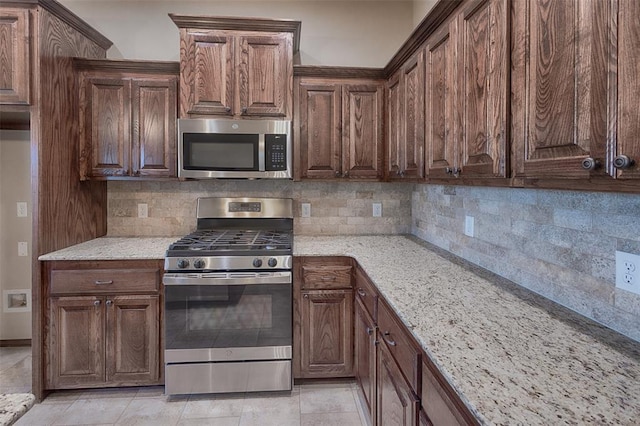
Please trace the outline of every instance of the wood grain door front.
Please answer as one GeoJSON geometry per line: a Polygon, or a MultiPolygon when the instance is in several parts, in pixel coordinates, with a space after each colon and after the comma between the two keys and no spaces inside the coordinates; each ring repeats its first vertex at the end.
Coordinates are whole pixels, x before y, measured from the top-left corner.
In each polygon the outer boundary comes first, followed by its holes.
{"type": "Polygon", "coordinates": [[[157,295],[123,296],[108,297],[105,302],[106,314],[106,369],[107,379],[112,385],[121,384],[133,385],[157,382],[159,375],[159,300],[157,295]]]}
{"type": "Polygon", "coordinates": [[[377,424],[385,426],[412,426],[416,424],[418,418],[419,400],[413,393],[403,377],[385,343],[381,342],[378,346],[378,351],[377,424]]]}
{"type": "Polygon", "coordinates": [[[30,104],[30,34],[29,9],[17,8],[7,8],[3,7],[0,11],[0,104],[26,105],[30,104]]]}
{"type": "Polygon", "coordinates": [[[146,79],[132,79],[132,123],[133,127],[132,154],[132,173],[136,176],[176,177],[176,155],[177,81],[174,77],[162,80],[146,79]]]}
{"type": "Polygon", "coordinates": [[[293,88],[293,82],[292,69],[293,65],[292,50],[292,34],[244,36],[238,37],[239,45],[238,70],[240,115],[247,116],[287,117],[290,113],[293,88]]]}
{"type": "Polygon", "coordinates": [[[303,291],[301,305],[302,326],[301,331],[302,342],[301,347],[301,369],[302,377],[345,377],[353,375],[353,290],[327,290],[325,291],[303,291]]]}
{"type": "Polygon", "coordinates": [[[341,85],[332,83],[325,83],[315,80],[300,81],[298,86],[299,134],[297,138],[299,146],[298,153],[300,165],[300,177],[314,179],[330,179],[341,175],[341,85]]]}
{"type": "Polygon", "coordinates": [[[419,179],[424,177],[424,147],[425,143],[424,116],[425,112],[424,95],[424,54],[421,49],[402,69],[403,79],[402,91],[403,113],[402,128],[403,156],[401,177],[419,179]]]}
{"type": "Polygon", "coordinates": [[[402,149],[403,141],[404,119],[403,110],[402,69],[393,75],[388,81],[387,86],[388,90],[386,115],[387,113],[387,174],[390,179],[399,179],[404,162],[404,158],[402,149]]]}
{"type": "Polygon", "coordinates": [[[91,386],[104,383],[105,379],[104,340],[104,298],[98,298],[89,296],[69,297],[50,298],[48,341],[48,360],[49,364],[47,382],[47,387],[51,389],[78,388],[91,386]]]}
{"type": "Polygon", "coordinates": [[[211,31],[190,30],[182,29],[181,33],[180,96],[180,118],[188,118],[190,114],[199,115],[217,115],[230,116],[234,114],[235,66],[234,56],[235,52],[235,37],[224,33],[211,31]]]}
{"type": "Polygon", "coordinates": [[[383,173],[382,165],[383,155],[383,97],[384,89],[382,84],[360,84],[356,85],[344,85],[342,89],[342,120],[343,134],[342,163],[343,177],[370,179],[376,179],[382,177],[383,173]]]}
{"type": "Polygon", "coordinates": [[[128,176],[130,169],[131,142],[130,127],[131,118],[130,103],[130,80],[120,79],[87,78],[85,96],[88,96],[83,106],[89,110],[84,112],[85,127],[90,133],[85,136],[89,138],[90,152],[90,164],[91,176],[128,176]]]}
{"type": "Polygon", "coordinates": [[[355,305],[354,342],[355,375],[356,379],[362,390],[368,410],[370,416],[371,424],[375,424],[376,404],[376,327],[374,323],[358,299],[355,305]]]}
{"type": "Polygon", "coordinates": [[[613,136],[611,123],[615,122],[616,64],[616,15],[612,7],[613,2],[585,0],[565,1],[538,0],[527,2],[513,2],[512,61],[512,83],[513,141],[515,148],[516,174],[523,177],[540,178],[587,178],[591,176],[605,176],[613,171],[606,165],[607,147],[613,136]],[[601,166],[590,170],[583,168],[583,161],[589,158],[599,161],[601,166]]]}

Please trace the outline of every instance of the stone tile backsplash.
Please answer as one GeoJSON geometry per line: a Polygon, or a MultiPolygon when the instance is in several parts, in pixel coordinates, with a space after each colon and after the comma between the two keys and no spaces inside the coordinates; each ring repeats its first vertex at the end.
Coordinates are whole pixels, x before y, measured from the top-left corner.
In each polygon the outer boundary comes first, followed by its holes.
{"type": "Polygon", "coordinates": [[[176,182],[149,182],[114,181],[108,182],[108,236],[182,236],[196,228],[196,198],[209,196],[216,197],[236,196],[241,197],[282,197],[294,199],[294,231],[299,235],[390,234],[409,234],[411,226],[411,185],[390,183],[348,182],[298,182],[274,180],[211,180],[176,182]],[[148,218],[137,218],[137,203],[148,203],[148,218]],[[383,206],[383,216],[379,218],[372,217],[372,202],[381,202],[383,206]],[[311,218],[301,218],[301,202],[311,203],[311,218]]]}
{"type": "Polygon", "coordinates": [[[412,197],[412,233],[417,236],[534,291],[635,339],[640,341],[640,296],[615,288],[615,250],[640,253],[640,195],[525,189],[427,185],[416,185],[412,197]],[[464,234],[465,216],[473,216],[475,221],[475,235],[472,239],[464,234]]]}

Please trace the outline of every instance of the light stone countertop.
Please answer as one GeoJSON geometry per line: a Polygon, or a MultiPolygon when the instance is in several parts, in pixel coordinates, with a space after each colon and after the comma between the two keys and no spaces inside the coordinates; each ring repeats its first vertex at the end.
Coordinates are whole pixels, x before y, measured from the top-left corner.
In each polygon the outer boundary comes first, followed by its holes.
{"type": "MultiPolygon", "coordinates": [[[[328,237],[296,236],[294,240],[294,256],[346,255],[355,258],[445,376],[482,423],[501,425],[533,425],[586,424],[637,425],[640,418],[640,344],[452,255],[412,237],[398,236],[334,236],[328,237]]],[[[166,249],[177,237],[163,238],[100,238],[43,256],[39,260],[162,259],[166,249]]]]}

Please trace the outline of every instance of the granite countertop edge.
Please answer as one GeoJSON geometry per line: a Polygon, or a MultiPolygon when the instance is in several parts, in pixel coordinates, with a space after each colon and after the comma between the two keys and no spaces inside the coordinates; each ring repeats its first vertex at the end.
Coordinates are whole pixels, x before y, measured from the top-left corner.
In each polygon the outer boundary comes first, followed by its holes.
{"type": "MultiPolygon", "coordinates": [[[[505,279],[413,236],[402,235],[352,236],[302,236],[294,238],[294,256],[349,256],[358,261],[381,293],[481,424],[548,424],[552,422],[615,424],[632,424],[633,419],[640,417],[640,343],[626,337],[505,279]]],[[[163,259],[168,246],[180,237],[103,237],[38,257],[41,261],[72,260],[163,259]]]]}

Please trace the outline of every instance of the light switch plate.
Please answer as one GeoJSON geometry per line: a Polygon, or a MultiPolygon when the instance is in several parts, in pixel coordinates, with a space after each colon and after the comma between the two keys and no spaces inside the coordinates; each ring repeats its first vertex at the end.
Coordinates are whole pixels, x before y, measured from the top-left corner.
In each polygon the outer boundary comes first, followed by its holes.
{"type": "Polygon", "coordinates": [[[309,203],[301,203],[301,216],[304,217],[310,217],[311,215],[311,204],[309,203]]]}
{"type": "Polygon", "coordinates": [[[377,202],[372,204],[372,216],[375,217],[382,217],[382,203],[377,202]]]}
{"type": "Polygon", "coordinates": [[[638,294],[640,294],[640,255],[628,253],[620,251],[616,251],[616,287],[638,294]]]}
{"type": "Polygon", "coordinates": [[[465,235],[470,237],[474,237],[474,217],[472,216],[465,216],[465,227],[464,231],[465,235]]]}
{"type": "Polygon", "coordinates": [[[18,256],[22,257],[27,256],[28,256],[28,243],[26,242],[18,242],[18,256]]]}
{"type": "Polygon", "coordinates": [[[17,217],[27,217],[28,213],[27,212],[27,203],[25,202],[17,202],[17,217]]]}

